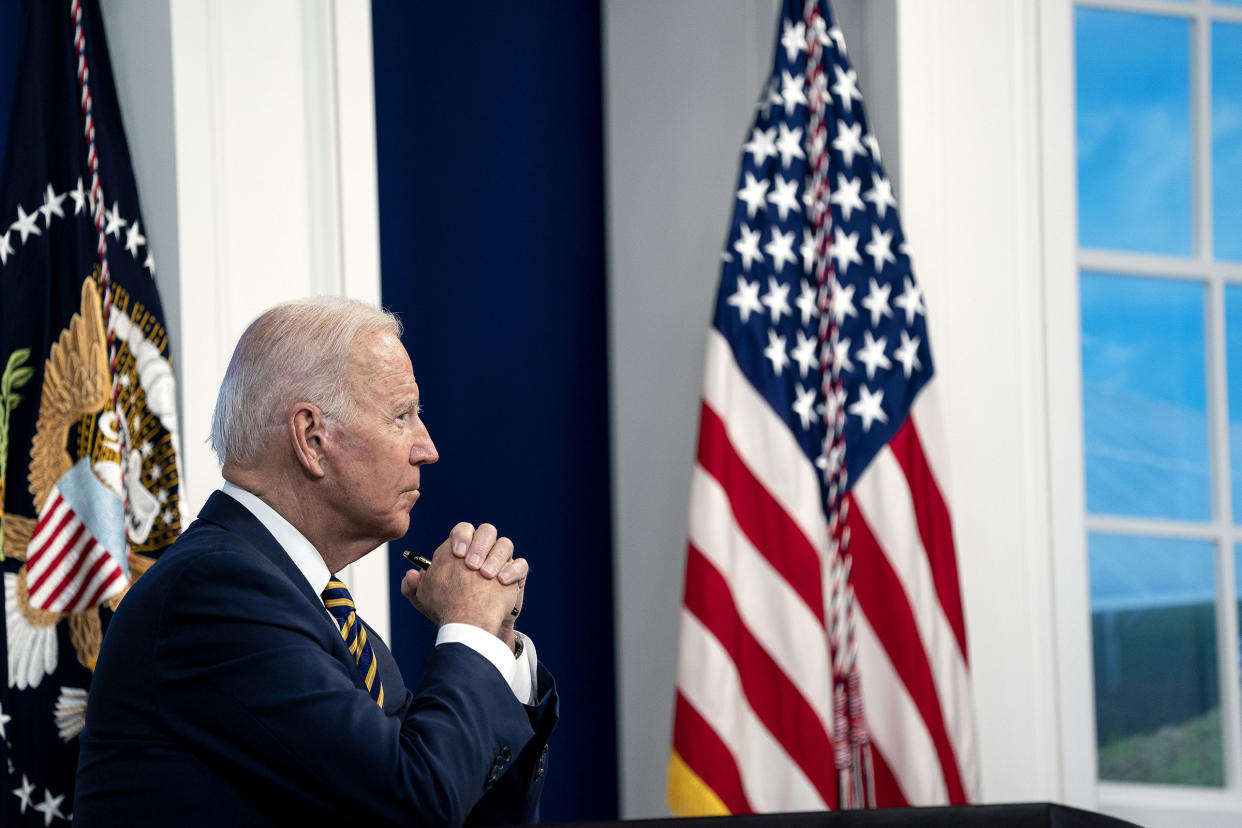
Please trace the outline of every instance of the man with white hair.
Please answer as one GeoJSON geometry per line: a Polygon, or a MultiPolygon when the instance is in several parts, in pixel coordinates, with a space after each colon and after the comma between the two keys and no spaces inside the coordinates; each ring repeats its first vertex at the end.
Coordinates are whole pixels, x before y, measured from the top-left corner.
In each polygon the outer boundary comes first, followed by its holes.
{"type": "Polygon", "coordinates": [[[218,396],[211,437],[226,483],[206,504],[195,522],[125,596],[108,629],[92,684],[81,748],[74,813],[77,825],[313,824],[407,824],[520,823],[534,820],[557,703],[552,678],[537,660],[533,643],[514,629],[529,567],[491,525],[457,524],[424,571],[410,570],[402,584],[402,593],[440,629],[417,690],[407,690],[389,650],[359,616],[337,572],[385,542],[405,535],[419,491],[420,467],[439,457],[420,415],[419,392],[396,318],[386,312],[350,300],[322,299],[282,304],[262,314],[241,336],[218,396]]]}

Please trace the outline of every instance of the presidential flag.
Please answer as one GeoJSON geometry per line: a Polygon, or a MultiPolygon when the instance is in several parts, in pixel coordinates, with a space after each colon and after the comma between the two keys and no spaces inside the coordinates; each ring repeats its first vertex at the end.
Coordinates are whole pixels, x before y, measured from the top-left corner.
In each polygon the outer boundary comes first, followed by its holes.
{"type": "Polygon", "coordinates": [[[758,812],[970,802],[978,797],[979,781],[965,629],[935,421],[933,368],[923,295],[914,277],[893,194],[842,37],[825,0],[786,0],[778,29],[773,70],[745,144],[708,346],[692,492],[669,792],[674,814],[758,812]]]}
{"type": "Polygon", "coordinates": [[[176,399],[167,334],[154,280],[154,259],[143,227],[98,8],[94,0],[28,0],[23,5],[18,74],[0,188],[0,470],[3,541],[5,680],[0,690],[0,728],[6,760],[5,825],[49,825],[71,819],[74,776],[91,675],[108,620],[131,584],[180,532],[176,399]]]}

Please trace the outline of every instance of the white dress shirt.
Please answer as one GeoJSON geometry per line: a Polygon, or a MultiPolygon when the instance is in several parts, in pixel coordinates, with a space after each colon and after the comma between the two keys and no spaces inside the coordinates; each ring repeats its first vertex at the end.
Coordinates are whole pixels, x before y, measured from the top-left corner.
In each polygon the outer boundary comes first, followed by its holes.
{"type": "MultiPolygon", "coordinates": [[[[477,652],[493,664],[523,704],[533,704],[536,700],[535,676],[537,672],[537,656],[534,642],[522,633],[514,631],[523,648],[517,658],[501,639],[479,627],[463,623],[448,623],[439,628],[435,645],[458,642],[477,652]]],[[[252,513],[273,536],[296,566],[316,595],[320,595],[333,577],[322,557],[310,542],[283,517],[253,493],[226,481],[221,490],[252,513]]],[[[324,606],[324,610],[336,625],[336,620],[324,606]]]]}

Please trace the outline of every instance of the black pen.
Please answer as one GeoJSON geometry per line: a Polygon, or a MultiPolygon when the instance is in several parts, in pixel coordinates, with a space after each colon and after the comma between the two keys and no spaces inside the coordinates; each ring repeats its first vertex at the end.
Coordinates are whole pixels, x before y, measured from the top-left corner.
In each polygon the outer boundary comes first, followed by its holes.
{"type": "Polygon", "coordinates": [[[416,555],[410,550],[405,550],[402,555],[408,560],[411,565],[420,570],[425,570],[430,567],[432,561],[420,555],[416,555]]]}

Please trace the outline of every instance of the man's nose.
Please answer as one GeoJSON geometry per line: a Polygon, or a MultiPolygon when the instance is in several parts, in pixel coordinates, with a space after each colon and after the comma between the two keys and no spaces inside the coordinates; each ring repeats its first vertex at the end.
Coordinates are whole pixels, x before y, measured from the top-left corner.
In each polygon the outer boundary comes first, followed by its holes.
{"type": "Polygon", "coordinates": [[[410,461],[412,465],[433,464],[440,458],[428,430],[424,427],[411,448],[410,461]]]}

